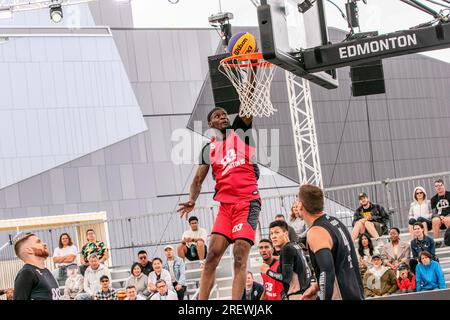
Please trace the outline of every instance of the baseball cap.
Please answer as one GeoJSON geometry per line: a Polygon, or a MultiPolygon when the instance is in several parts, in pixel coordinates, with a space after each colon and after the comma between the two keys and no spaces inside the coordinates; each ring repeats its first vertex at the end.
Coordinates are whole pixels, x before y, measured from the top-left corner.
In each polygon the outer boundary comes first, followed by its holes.
{"type": "Polygon", "coordinates": [[[444,243],[446,246],[450,246],[450,227],[445,231],[444,238],[444,243]]]}
{"type": "Polygon", "coordinates": [[[360,199],[364,197],[367,197],[367,194],[365,192],[361,192],[358,194],[358,198],[360,199]]]}
{"type": "Polygon", "coordinates": [[[398,268],[398,270],[410,269],[409,268],[409,266],[405,263],[401,263],[398,268]]]}
{"type": "Polygon", "coordinates": [[[173,246],[169,245],[167,245],[164,247],[164,251],[165,251],[170,248],[171,249],[173,250],[173,246]]]}
{"type": "Polygon", "coordinates": [[[373,259],[377,258],[381,259],[381,255],[377,253],[373,255],[372,258],[373,259]]]}

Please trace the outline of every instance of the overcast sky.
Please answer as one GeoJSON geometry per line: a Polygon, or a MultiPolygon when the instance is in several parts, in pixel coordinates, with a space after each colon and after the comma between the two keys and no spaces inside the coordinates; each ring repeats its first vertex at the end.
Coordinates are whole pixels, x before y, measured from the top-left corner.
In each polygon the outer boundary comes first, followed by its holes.
{"type": "MultiPolygon", "coordinates": [[[[250,0],[222,0],[219,7],[219,0],[181,0],[176,4],[172,4],[167,0],[133,0],[133,14],[136,27],[162,27],[166,28],[201,27],[209,27],[208,17],[220,11],[226,11],[234,13],[234,19],[230,22],[236,26],[257,26],[257,18],[256,9],[250,0]]],[[[433,19],[431,16],[403,3],[399,0],[367,0],[367,6],[359,1],[361,31],[377,31],[384,33],[405,29],[433,19]]],[[[335,7],[326,0],[326,14],[328,25],[342,29],[347,31],[347,24],[335,7]]],[[[450,63],[450,49],[426,52],[427,55],[450,63]]],[[[332,0],[345,12],[346,0],[332,0]]],[[[439,12],[437,6],[423,0],[421,1],[439,12]]]]}

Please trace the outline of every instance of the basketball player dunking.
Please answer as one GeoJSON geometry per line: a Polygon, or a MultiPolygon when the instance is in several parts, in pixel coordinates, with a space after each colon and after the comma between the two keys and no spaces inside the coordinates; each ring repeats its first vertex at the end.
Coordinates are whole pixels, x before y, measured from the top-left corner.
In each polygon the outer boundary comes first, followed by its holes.
{"type": "Polygon", "coordinates": [[[202,184],[211,166],[213,177],[216,182],[214,199],[221,204],[211,234],[206,261],[201,277],[199,296],[200,301],[208,299],[214,283],[216,268],[223,254],[229,245],[233,243],[234,267],[234,276],[232,288],[232,300],[240,300],[245,286],[248,256],[255,239],[256,229],[261,208],[261,202],[257,182],[259,175],[259,170],[254,159],[256,155],[251,136],[246,134],[252,124],[252,118],[242,117],[237,116],[231,127],[227,112],[222,108],[215,108],[209,112],[207,119],[209,127],[215,129],[216,134],[202,150],[201,161],[190,188],[190,197],[188,202],[181,203],[178,211],[187,216],[193,209],[200,192],[202,184]]]}

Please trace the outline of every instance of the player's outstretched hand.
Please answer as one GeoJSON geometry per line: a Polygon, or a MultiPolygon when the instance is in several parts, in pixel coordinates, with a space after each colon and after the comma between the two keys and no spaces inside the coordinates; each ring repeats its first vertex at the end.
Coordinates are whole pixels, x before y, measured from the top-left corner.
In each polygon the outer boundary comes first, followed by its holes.
{"type": "Polygon", "coordinates": [[[316,300],[317,296],[317,292],[319,291],[319,287],[317,283],[315,282],[311,284],[311,285],[304,293],[300,299],[301,300],[316,300]]]}
{"type": "Polygon", "coordinates": [[[195,201],[190,200],[187,202],[178,204],[180,205],[180,206],[177,211],[178,212],[180,212],[180,215],[181,217],[186,216],[186,220],[187,218],[189,213],[193,210],[195,205],[195,201]]]}

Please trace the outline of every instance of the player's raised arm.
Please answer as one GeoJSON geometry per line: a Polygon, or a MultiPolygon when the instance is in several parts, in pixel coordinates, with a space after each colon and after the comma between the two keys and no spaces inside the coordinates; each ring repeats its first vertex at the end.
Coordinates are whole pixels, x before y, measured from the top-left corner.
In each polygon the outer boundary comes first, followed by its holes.
{"type": "Polygon", "coordinates": [[[202,184],[209,170],[209,165],[201,164],[198,168],[190,188],[190,194],[188,202],[178,204],[180,205],[177,211],[180,212],[182,218],[185,214],[187,219],[189,213],[194,209],[195,203],[199,195],[201,190],[202,184]]]}

